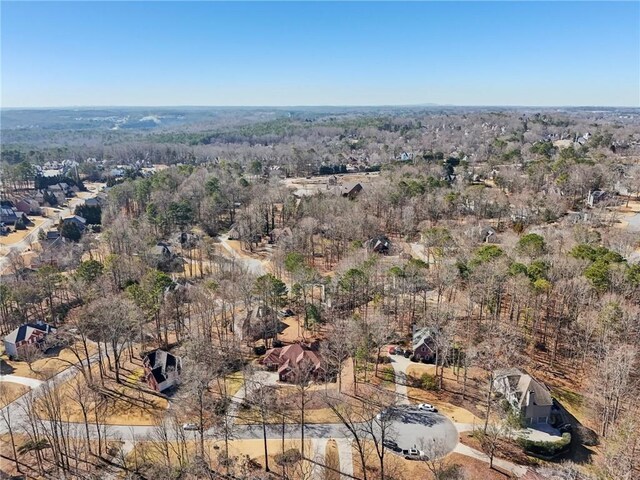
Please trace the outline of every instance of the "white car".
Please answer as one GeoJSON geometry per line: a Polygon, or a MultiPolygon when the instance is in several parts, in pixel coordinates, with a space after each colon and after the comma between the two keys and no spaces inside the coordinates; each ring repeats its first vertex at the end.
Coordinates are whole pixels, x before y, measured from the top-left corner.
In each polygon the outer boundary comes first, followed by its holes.
{"type": "Polygon", "coordinates": [[[433,412],[431,413],[436,413],[439,411],[433,405],[426,403],[420,403],[422,404],[418,404],[418,409],[424,411],[433,412]]]}
{"type": "Polygon", "coordinates": [[[413,449],[406,450],[402,450],[402,454],[405,459],[414,460],[419,460],[427,458],[424,451],[412,448],[413,449]]]}
{"type": "Polygon", "coordinates": [[[185,423],[182,428],[185,430],[190,431],[199,430],[199,426],[193,423],[185,423]]]}

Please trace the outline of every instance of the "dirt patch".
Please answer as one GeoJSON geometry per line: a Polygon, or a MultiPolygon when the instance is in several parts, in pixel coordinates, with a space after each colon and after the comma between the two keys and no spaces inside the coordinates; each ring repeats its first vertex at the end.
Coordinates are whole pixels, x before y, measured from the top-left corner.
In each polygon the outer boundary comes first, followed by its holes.
{"type": "Polygon", "coordinates": [[[447,461],[451,464],[459,465],[463,473],[463,478],[473,479],[494,480],[505,480],[513,477],[507,472],[501,472],[498,470],[489,468],[489,464],[480,460],[462,455],[457,453],[452,453],[447,457],[447,461]]]}
{"type": "MultiPolygon", "coordinates": [[[[514,442],[506,439],[500,439],[495,454],[495,458],[501,458],[520,465],[535,465],[539,462],[535,458],[527,456],[523,451],[521,447],[514,442]]],[[[472,432],[461,433],[459,438],[461,443],[482,452],[480,441],[474,436],[472,432]]]]}

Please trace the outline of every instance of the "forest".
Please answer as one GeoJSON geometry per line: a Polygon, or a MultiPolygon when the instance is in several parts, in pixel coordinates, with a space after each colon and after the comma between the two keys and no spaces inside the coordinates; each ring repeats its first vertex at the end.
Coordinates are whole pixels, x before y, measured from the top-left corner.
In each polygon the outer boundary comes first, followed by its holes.
{"type": "Polygon", "coordinates": [[[25,251],[4,244],[0,297],[0,333],[7,335],[22,325],[43,322],[56,328],[39,348],[28,348],[17,358],[2,355],[2,374],[32,378],[37,386],[17,390],[0,381],[1,469],[33,478],[128,478],[132,479],[245,478],[333,479],[470,478],[631,479],[640,477],[640,352],[640,110],[504,109],[417,107],[401,109],[199,109],[180,111],[81,111],[75,121],[61,113],[3,111],[2,196],[9,200],[59,184],[100,185],[99,206],[79,205],[74,212],[88,222],[79,238],[51,242],[35,233],[27,251],[39,260],[28,265],[25,251]],[[529,373],[553,401],[550,440],[538,441],[523,413],[510,408],[508,395],[496,391],[500,372],[510,369],[529,373]],[[177,360],[178,381],[165,392],[150,380],[149,352],[164,352],[177,360]],[[407,427],[406,417],[431,404],[439,408],[433,425],[407,427]],[[440,435],[406,453],[402,441],[420,429],[440,435]],[[301,351],[284,371],[274,358],[293,346],[301,351]],[[420,358],[417,332],[427,332],[429,355],[420,358]],[[60,176],[50,181],[43,173],[54,166],[60,176]]]}

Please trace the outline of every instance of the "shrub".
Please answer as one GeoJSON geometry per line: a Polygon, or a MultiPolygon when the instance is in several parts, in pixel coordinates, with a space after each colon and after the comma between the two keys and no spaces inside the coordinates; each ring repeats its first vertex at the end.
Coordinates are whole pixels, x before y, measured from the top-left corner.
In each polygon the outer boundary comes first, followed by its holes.
{"type": "Polygon", "coordinates": [[[436,376],[426,373],[420,377],[420,382],[423,389],[431,391],[435,391],[439,390],[438,382],[436,376]]]}
{"type": "Polygon", "coordinates": [[[387,364],[391,363],[391,358],[387,356],[378,356],[377,360],[379,364],[387,364]]]}
{"type": "Polygon", "coordinates": [[[535,455],[539,455],[545,457],[554,457],[568,448],[571,442],[571,434],[568,432],[562,434],[562,438],[558,441],[554,442],[547,441],[541,442],[537,442],[522,438],[518,441],[522,448],[527,452],[535,455]]]}
{"type": "Polygon", "coordinates": [[[296,463],[302,460],[302,456],[299,450],[292,448],[287,450],[283,453],[276,454],[275,459],[276,463],[280,465],[291,465],[296,463]]]}
{"type": "Polygon", "coordinates": [[[260,345],[253,348],[255,354],[261,356],[259,355],[264,355],[266,352],[266,348],[264,345],[260,345]]]}

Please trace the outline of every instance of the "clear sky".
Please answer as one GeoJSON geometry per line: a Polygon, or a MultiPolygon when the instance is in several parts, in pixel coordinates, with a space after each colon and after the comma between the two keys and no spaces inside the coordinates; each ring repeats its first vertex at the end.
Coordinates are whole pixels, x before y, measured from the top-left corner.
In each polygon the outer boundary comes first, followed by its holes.
{"type": "Polygon", "coordinates": [[[470,2],[352,3],[138,2],[1,2],[1,98],[3,107],[72,106],[266,105],[399,105],[433,103],[463,105],[583,105],[640,106],[640,2],[470,2]]]}

